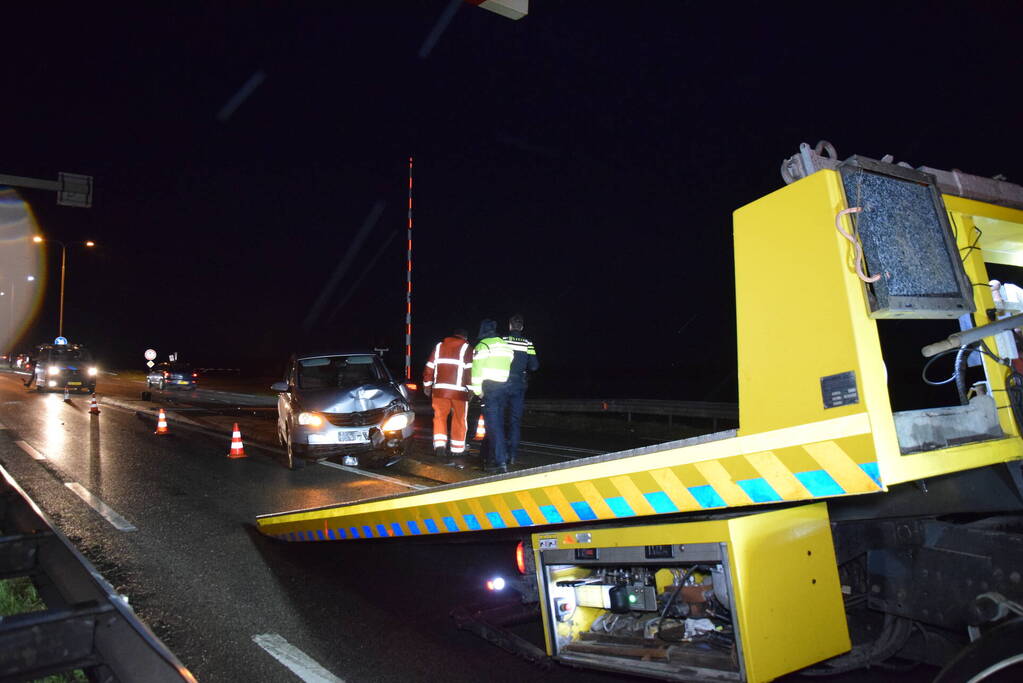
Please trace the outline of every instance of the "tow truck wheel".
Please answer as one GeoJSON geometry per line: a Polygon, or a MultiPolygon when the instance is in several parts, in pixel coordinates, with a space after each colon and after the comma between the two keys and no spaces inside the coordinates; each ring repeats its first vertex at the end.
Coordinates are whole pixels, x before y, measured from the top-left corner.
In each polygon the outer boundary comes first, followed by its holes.
{"type": "Polygon", "coordinates": [[[956,683],[960,682],[979,683],[983,681],[990,683],[1021,680],[1023,673],[1023,654],[1020,650],[1020,643],[1023,638],[1023,618],[1017,618],[990,630],[981,637],[962,650],[934,679],[934,683],[956,683]]]}

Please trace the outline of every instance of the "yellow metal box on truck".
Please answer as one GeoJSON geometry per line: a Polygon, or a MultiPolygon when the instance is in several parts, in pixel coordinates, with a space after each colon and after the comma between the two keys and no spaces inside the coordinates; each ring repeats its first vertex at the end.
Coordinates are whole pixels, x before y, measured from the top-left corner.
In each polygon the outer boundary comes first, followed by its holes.
{"type": "Polygon", "coordinates": [[[716,520],[608,528],[598,527],[532,535],[548,654],[565,664],[645,675],[665,680],[706,681],[767,681],[848,650],[850,645],[826,505],[816,504],[716,520]]]}

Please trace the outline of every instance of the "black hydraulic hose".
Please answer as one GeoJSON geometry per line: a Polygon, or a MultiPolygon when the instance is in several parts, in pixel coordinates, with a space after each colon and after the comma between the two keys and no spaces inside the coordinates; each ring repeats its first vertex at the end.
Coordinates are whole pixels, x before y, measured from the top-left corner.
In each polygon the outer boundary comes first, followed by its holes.
{"type": "Polygon", "coordinates": [[[955,358],[954,373],[957,389],[961,405],[965,405],[968,403],[965,374],[965,362],[969,354],[968,348],[964,346],[959,348],[955,358]]]}
{"type": "Polygon", "coordinates": [[[885,613],[884,623],[881,632],[876,640],[854,646],[849,652],[827,660],[816,665],[799,671],[800,675],[813,676],[830,676],[877,664],[894,656],[905,644],[912,632],[913,624],[911,620],[885,613]]]}

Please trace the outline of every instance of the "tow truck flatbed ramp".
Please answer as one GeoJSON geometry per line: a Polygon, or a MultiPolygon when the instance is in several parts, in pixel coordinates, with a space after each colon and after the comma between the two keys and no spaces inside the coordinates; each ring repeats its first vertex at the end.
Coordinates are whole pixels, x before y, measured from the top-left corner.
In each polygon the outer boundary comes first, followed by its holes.
{"type": "Polygon", "coordinates": [[[287,541],[345,540],[480,531],[623,519],[882,491],[872,451],[869,424],[863,415],[748,436],[736,436],[733,430],[462,483],[346,504],[259,516],[256,521],[262,533],[287,541]]]}
{"type": "MultiPolygon", "coordinates": [[[[989,393],[975,405],[894,412],[877,319],[885,315],[912,316],[904,311],[872,313],[873,295],[854,270],[851,244],[836,227],[851,207],[840,172],[825,168],[735,211],[734,218],[740,429],[457,484],[376,499],[259,516],[256,523],[263,534],[288,541],[321,541],[449,534],[640,518],[876,493],[896,484],[1022,458],[1023,448],[1010,402],[1005,369],[997,357],[981,356],[989,393]],[[974,412],[985,417],[985,427],[977,430],[966,418],[974,412]]],[[[899,217],[892,224],[947,220],[957,228],[941,240],[965,297],[941,317],[953,320],[964,310],[988,311],[995,304],[987,284],[986,263],[1023,264],[1023,210],[917,189],[932,186],[903,179],[910,171],[891,165],[863,162],[894,188],[916,188],[913,202],[893,203],[883,192],[872,200],[880,215],[899,217]]]]}

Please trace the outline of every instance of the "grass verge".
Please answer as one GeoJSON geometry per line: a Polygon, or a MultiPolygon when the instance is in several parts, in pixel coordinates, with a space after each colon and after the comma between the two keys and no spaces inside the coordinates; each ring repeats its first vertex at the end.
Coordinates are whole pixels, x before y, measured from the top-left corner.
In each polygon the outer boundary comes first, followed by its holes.
{"type": "MultiPolygon", "coordinates": [[[[18,577],[11,579],[0,580],[0,618],[12,615],[45,610],[46,606],[40,598],[30,578],[26,577],[18,577]]],[[[48,676],[40,679],[36,679],[31,683],[87,683],[88,679],[82,670],[74,670],[69,672],[48,676]]]]}

